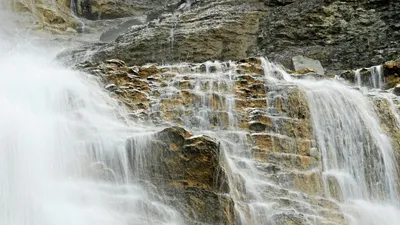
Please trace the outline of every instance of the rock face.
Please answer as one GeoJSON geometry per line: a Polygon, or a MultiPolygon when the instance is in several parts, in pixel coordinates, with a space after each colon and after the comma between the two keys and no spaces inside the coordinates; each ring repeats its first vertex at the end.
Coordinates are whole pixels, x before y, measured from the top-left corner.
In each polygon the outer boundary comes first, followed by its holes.
{"type": "Polygon", "coordinates": [[[68,2],[64,0],[49,1],[45,0],[35,0],[33,5],[31,1],[23,0],[12,1],[12,9],[16,11],[23,12],[28,12],[32,14],[37,21],[38,28],[44,28],[48,30],[56,32],[63,31],[68,31],[68,29],[73,29],[77,28],[80,24],[77,18],[73,17],[68,6],[68,2]]]}
{"type": "MultiPolygon", "coordinates": [[[[200,62],[208,60],[237,60],[249,56],[264,55],[290,68],[292,56],[303,55],[309,58],[320,60],[323,66],[330,70],[361,68],[381,64],[385,61],[400,57],[399,52],[400,28],[398,24],[399,18],[400,2],[391,0],[330,1],[308,0],[248,0],[244,1],[232,0],[211,1],[207,0],[191,1],[191,7],[182,7],[178,10],[178,3],[168,10],[159,11],[148,17],[149,23],[142,26],[136,26],[120,36],[115,42],[99,46],[87,48],[97,51],[91,60],[100,61],[117,57],[133,64],[183,62],[200,62]],[[172,13],[161,13],[168,11],[172,13]]],[[[149,5],[157,4],[156,1],[150,1],[149,5]]]]}
{"type": "Polygon", "coordinates": [[[362,68],[352,71],[348,70],[341,73],[340,77],[352,83],[357,83],[361,87],[369,87],[383,89],[388,89],[395,88],[400,82],[400,59],[389,61],[381,65],[375,66],[368,68],[362,68]]]}
{"type": "Polygon", "coordinates": [[[130,16],[134,16],[147,15],[152,11],[163,10],[167,10],[167,6],[171,5],[176,7],[179,1],[180,0],[152,0],[148,1],[142,0],[72,0],[69,4],[78,16],[93,20],[102,19],[111,19],[130,16]]]}
{"type": "Polygon", "coordinates": [[[389,0],[374,0],[342,1],[332,0],[328,1],[310,0],[271,1],[265,0],[264,3],[269,7],[263,23],[258,44],[261,52],[286,65],[290,65],[290,57],[297,55],[304,55],[311,58],[320,60],[323,66],[330,69],[349,69],[373,66],[381,64],[385,61],[399,57],[399,37],[400,33],[398,24],[399,18],[400,2],[389,0]]]}
{"type": "Polygon", "coordinates": [[[303,56],[296,56],[292,58],[293,66],[296,71],[313,70],[319,74],[324,74],[324,70],[321,64],[318,60],[314,60],[303,56]]]}
{"type": "Polygon", "coordinates": [[[188,224],[256,224],[268,220],[276,224],[305,224],[310,218],[317,219],[318,224],[346,224],[344,217],[336,203],[324,197],[324,192],[321,165],[321,158],[313,137],[310,113],[305,95],[296,85],[291,85],[266,82],[260,60],[252,58],[235,63],[216,63],[190,64],[173,67],[139,66],[130,67],[120,60],[111,60],[96,64],[81,64],[79,68],[101,77],[106,84],[105,88],[132,109],[132,116],[139,122],[152,122],[160,126],[173,126],[155,134],[146,144],[147,148],[135,148],[145,145],[129,141],[127,149],[131,151],[132,167],[134,171],[146,171],[142,176],[156,185],[164,192],[171,205],[177,206],[188,224]],[[261,210],[251,204],[255,198],[276,205],[268,211],[269,218],[257,216],[256,210],[261,210]],[[130,94],[134,92],[144,92],[145,99],[130,94]],[[189,133],[205,133],[208,135],[193,135],[189,133]],[[179,127],[190,127],[190,132],[179,127]],[[256,184],[260,180],[264,180],[265,184],[256,184]],[[254,188],[251,184],[256,185],[257,191],[249,189],[254,188]],[[147,149],[141,152],[137,149],[147,149]]]}
{"type": "Polygon", "coordinates": [[[254,53],[257,47],[256,42],[260,23],[264,14],[263,12],[264,6],[256,0],[250,0],[246,1],[197,1],[192,4],[192,10],[183,13],[177,12],[173,14],[165,14],[143,26],[136,26],[122,35],[114,42],[95,47],[96,51],[93,56],[92,60],[98,61],[117,57],[131,64],[159,63],[184,61],[193,62],[201,62],[214,59],[227,60],[238,60],[245,57],[252,52],[254,53]]]}
{"type": "Polygon", "coordinates": [[[182,128],[178,127],[169,127],[155,134],[145,149],[133,140],[127,141],[127,149],[130,151],[132,160],[132,167],[143,179],[148,179],[164,191],[170,204],[176,205],[182,214],[187,224],[236,224],[235,219],[234,204],[231,198],[227,194],[229,191],[229,187],[226,183],[227,179],[221,159],[221,153],[219,143],[215,140],[206,136],[194,136],[182,128]]]}
{"type": "Polygon", "coordinates": [[[396,85],[400,84],[400,57],[399,59],[392,61],[387,62],[383,65],[385,78],[386,78],[387,85],[386,86],[387,88],[391,88],[396,87],[396,85]]]}

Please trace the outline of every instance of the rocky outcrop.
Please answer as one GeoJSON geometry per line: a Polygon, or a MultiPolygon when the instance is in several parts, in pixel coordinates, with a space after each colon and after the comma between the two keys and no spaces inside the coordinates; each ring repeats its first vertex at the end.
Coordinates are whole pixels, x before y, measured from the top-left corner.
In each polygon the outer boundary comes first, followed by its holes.
{"type": "Polygon", "coordinates": [[[386,86],[387,88],[391,88],[396,87],[396,85],[400,84],[400,57],[399,59],[392,61],[386,62],[383,66],[384,73],[386,80],[386,86]]]}
{"type": "MultiPolygon", "coordinates": [[[[397,1],[385,0],[342,1],[336,0],[327,1],[311,0],[302,1],[298,0],[266,0],[262,1],[252,0],[241,1],[233,0],[210,1],[206,0],[191,1],[191,7],[180,7],[176,5],[167,13],[160,11],[149,17],[149,23],[141,26],[134,26],[118,38],[114,42],[94,47],[84,48],[96,51],[92,57],[95,62],[118,57],[131,64],[183,62],[200,62],[208,60],[236,60],[250,56],[259,55],[265,55],[291,69],[291,57],[298,55],[303,55],[309,58],[320,60],[323,66],[329,70],[353,69],[381,64],[385,61],[400,57],[399,52],[400,26],[398,25],[400,5],[397,1]]],[[[79,55],[82,51],[75,51],[74,55],[79,55]]]]}
{"type": "Polygon", "coordinates": [[[36,20],[37,28],[45,29],[54,32],[58,33],[61,31],[69,31],[76,32],[76,29],[81,25],[79,20],[72,15],[70,9],[68,5],[68,1],[62,0],[53,1],[39,0],[32,1],[22,0],[18,0],[12,2],[11,6],[13,10],[20,12],[29,12],[36,20]]]}
{"type": "Polygon", "coordinates": [[[168,203],[177,206],[180,211],[183,215],[188,224],[224,224],[228,225],[236,224],[235,220],[234,203],[227,193],[229,193],[229,187],[227,183],[227,178],[221,157],[221,152],[219,144],[215,139],[205,136],[194,136],[182,128],[178,127],[170,127],[156,133],[146,147],[141,146],[133,139],[127,142],[127,149],[130,153],[131,163],[134,173],[140,174],[143,179],[149,180],[168,196],[168,203]]]}
{"type": "Polygon", "coordinates": [[[297,55],[304,55],[311,58],[320,60],[325,68],[332,69],[349,69],[374,66],[381,64],[385,61],[399,57],[399,43],[400,27],[398,26],[400,5],[399,1],[382,0],[340,1],[336,0],[326,1],[312,0],[268,1],[264,3],[269,7],[263,24],[258,44],[262,53],[285,65],[289,66],[291,57],[297,55]]]}
{"type": "MultiPolygon", "coordinates": [[[[400,101],[392,96],[387,97],[383,98],[379,96],[374,96],[373,99],[375,110],[381,121],[381,125],[385,131],[391,138],[393,148],[397,163],[397,169],[400,170],[400,122],[398,116],[394,113],[400,111],[400,101]]],[[[399,173],[398,185],[400,185],[400,175],[399,173]]]]}
{"type": "Polygon", "coordinates": [[[152,0],[148,1],[142,0],[132,0],[128,1],[122,0],[73,0],[68,4],[75,12],[78,16],[93,20],[102,19],[111,19],[132,16],[138,16],[147,15],[152,12],[156,12],[160,13],[164,11],[176,9],[179,2],[179,0],[152,0]]]}
{"type": "Polygon", "coordinates": [[[368,68],[362,68],[355,70],[351,70],[343,71],[340,75],[340,77],[352,83],[358,83],[360,86],[367,87],[386,89],[390,89],[396,87],[396,85],[400,84],[400,59],[389,61],[383,64],[375,66],[368,68]]]}
{"type": "MultiPolygon", "coordinates": [[[[179,208],[188,224],[241,224],[256,224],[260,218],[251,216],[255,212],[252,203],[255,194],[264,201],[276,205],[269,211],[271,220],[277,224],[305,224],[308,218],[318,217],[318,224],[345,224],[344,218],[337,204],[325,198],[321,167],[321,158],[313,137],[310,114],[305,94],[297,86],[265,81],[260,59],[250,58],[238,62],[189,64],[166,67],[150,65],[144,66],[129,66],[120,60],[109,60],[98,64],[84,63],[79,67],[102,78],[106,89],[131,108],[133,116],[139,121],[153,122],[158,125],[171,125],[190,128],[191,133],[205,132],[218,140],[202,135],[192,135],[188,131],[178,127],[170,127],[154,135],[147,143],[146,152],[131,152],[132,168],[137,171],[150,171],[142,175],[162,189],[170,203],[179,208]],[[260,174],[257,179],[266,181],[257,192],[248,191],[247,183],[256,182],[233,168],[240,168],[245,171],[248,166],[254,169],[248,172],[260,174]],[[145,92],[147,97],[143,99],[125,94],[135,91],[145,92]]],[[[128,149],[136,149],[133,141],[128,144],[128,149]]]]}
{"type": "MultiPolygon", "coordinates": [[[[200,1],[193,3],[193,9],[182,13],[176,12],[173,14],[165,14],[145,25],[133,27],[113,42],[93,48],[94,52],[91,60],[100,61],[117,57],[131,64],[135,64],[175,62],[201,62],[214,59],[227,60],[238,60],[245,57],[250,54],[255,52],[257,47],[256,42],[259,29],[260,21],[263,17],[263,5],[256,0],[249,0],[247,1],[200,1]]],[[[78,51],[73,53],[79,58],[80,52],[78,51]]]]}

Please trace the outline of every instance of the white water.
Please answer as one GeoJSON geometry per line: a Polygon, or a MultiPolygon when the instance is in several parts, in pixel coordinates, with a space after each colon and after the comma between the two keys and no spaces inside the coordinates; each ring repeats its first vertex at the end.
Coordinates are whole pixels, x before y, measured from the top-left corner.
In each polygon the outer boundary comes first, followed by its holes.
{"type": "MultiPolygon", "coordinates": [[[[149,130],[123,120],[123,110],[117,110],[116,103],[101,91],[94,79],[59,66],[52,60],[57,51],[31,42],[23,32],[18,35],[5,22],[10,22],[7,16],[0,24],[0,62],[2,86],[0,92],[0,225],[90,225],[183,224],[177,212],[159,201],[164,196],[157,196],[157,190],[143,188],[136,180],[135,173],[130,171],[124,142],[136,133],[135,142],[145,143],[149,136],[149,130]]],[[[274,71],[272,80],[277,81],[281,79],[302,86],[309,100],[316,137],[323,156],[327,195],[340,200],[341,206],[351,225],[397,225],[400,217],[395,179],[396,175],[393,165],[392,147],[380,128],[375,114],[362,94],[336,82],[296,81],[278,67],[271,65],[266,71],[267,78],[271,77],[270,71],[274,71]],[[339,185],[341,193],[330,193],[334,185],[339,185]],[[330,183],[332,177],[335,184],[330,183]]],[[[200,119],[199,130],[221,138],[221,145],[225,153],[232,189],[230,194],[235,201],[239,219],[244,224],[273,224],[276,220],[271,216],[278,212],[293,213],[293,205],[281,209],[275,201],[281,196],[272,196],[270,189],[282,189],[265,178],[257,167],[264,166],[255,162],[247,143],[246,133],[239,132],[235,118],[233,95],[229,90],[233,86],[232,73],[236,68],[231,66],[227,73],[219,63],[206,63],[206,74],[196,74],[195,92],[202,96],[201,101],[192,109],[194,116],[200,119]],[[226,111],[228,116],[227,123],[210,124],[211,114],[226,111]],[[212,106],[214,94],[218,95],[220,105],[212,106]],[[243,189],[234,183],[244,183],[243,189]],[[211,72],[212,65],[217,72],[211,72]],[[241,176],[243,181],[235,180],[241,176]]],[[[287,192],[284,197],[302,196],[300,193],[287,192]]],[[[217,114],[218,121],[224,121],[223,114],[217,114]]],[[[192,126],[194,122],[185,120],[185,125],[192,126]]],[[[310,219],[306,224],[319,224],[310,219]]]]}
{"type": "Polygon", "coordinates": [[[162,203],[154,190],[146,190],[136,182],[129,166],[125,144],[128,138],[133,138],[138,141],[148,138],[150,130],[137,126],[133,126],[123,119],[124,112],[118,109],[117,105],[100,87],[94,78],[59,66],[53,59],[59,50],[40,44],[47,41],[34,42],[33,34],[20,29],[12,20],[13,16],[0,7],[0,109],[0,225],[105,225],[178,224],[182,223],[178,213],[162,203]]]}
{"type": "MultiPolygon", "coordinates": [[[[336,81],[325,80],[321,81],[287,79],[285,75],[281,75],[285,80],[300,85],[306,93],[313,123],[314,134],[317,141],[318,147],[322,154],[324,182],[326,195],[339,201],[350,225],[395,225],[400,223],[400,199],[398,187],[398,174],[393,149],[389,139],[380,127],[379,120],[366,96],[362,93],[336,81]]],[[[374,88],[380,88],[383,84],[380,66],[370,68],[372,74],[371,79],[374,88]]],[[[361,87],[360,70],[356,70],[356,77],[357,85],[361,87]]],[[[271,68],[270,64],[267,60],[264,64],[271,68]]],[[[271,76],[269,70],[265,70],[267,76],[271,76]]],[[[389,101],[393,109],[393,103],[389,101]]],[[[275,72],[271,75],[276,77],[275,72]]]]}
{"type": "Polygon", "coordinates": [[[384,78],[383,71],[383,67],[384,66],[380,65],[378,66],[374,66],[369,68],[365,68],[365,70],[367,70],[370,75],[369,77],[362,77],[361,72],[364,69],[358,69],[354,71],[355,73],[355,82],[359,88],[364,89],[362,90],[367,91],[368,87],[370,87],[376,89],[381,89],[383,88],[385,83],[384,78]]]}

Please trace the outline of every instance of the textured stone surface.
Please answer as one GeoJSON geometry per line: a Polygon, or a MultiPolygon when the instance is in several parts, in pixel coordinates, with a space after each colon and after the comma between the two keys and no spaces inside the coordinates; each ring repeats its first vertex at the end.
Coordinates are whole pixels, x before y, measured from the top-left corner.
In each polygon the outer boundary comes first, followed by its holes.
{"type": "Polygon", "coordinates": [[[36,20],[37,28],[43,28],[49,31],[57,33],[64,31],[70,32],[77,28],[80,24],[78,19],[74,17],[71,13],[68,5],[68,1],[64,0],[49,1],[45,0],[37,0],[33,1],[23,0],[17,0],[12,3],[13,10],[21,12],[29,12],[36,20]]]}
{"type": "MultiPolygon", "coordinates": [[[[164,191],[173,205],[178,207],[188,224],[238,224],[235,208],[245,207],[241,211],[248,214],[246,188],[240,175],[230,172],[222,155],[230,151],[247,151],[255,165],[255,171],[261,174],[261,179],[269,182],[258,193],[267,202],[277,204],[271,214],[276,224],[303,224],[306,220],[303,214],[311,212],[320,217],[317,224],[346,224],[337,204],[324,198],[324,193],[321,166],[321,156],[314,141],[306,95],[295,85],[287,85],[265,82],[260,59],[249,58],[235,63],[216,63],[192,64],[168,67],[146,66],[127,66],[124,62],[117,60],[109,60],[99,64],[81,64],[80,68],[103,78],[106,83],[112,84],[109,91],[118,96],[122,102],[134,103],[131,97],[119,91],[124,85],[148,93],[148,107],[142,109],[134,108],[132,112],[138,120],[163,125],[170,124],[190,127],[190,132],[178,127],[170,127],[156,134],[148,143],[151,149],[145,157],[135,154],[135,158],[149,163],[139,171],[151,171],[147,176],[164,191]],[[203,121],[201,115],[202,105],[206,105],[209,110],[206,115],[207,121],[203,121]],[[218,137],[218,141],[207,136],[190,134],[205,130],[213,137],[218,137]],[[231,112],[226,98],[233,95],[235,104],[231,112]],[[221,76],[221,70],[229,74],[229,68],[235,71],[231,77],[221,76]],[[231,121],[230,113],[234,114],[238,121],[231,121]]],[[[239,160],[236,165],[243,166],[247,165],[233,156],[232,161],[239,160]]],[[[247,214],[247,224],[255,224],[247,214]]]]}
{"type": "MultiPolygon", "coordinates": [[[[184,13],[164,14],[145,25],[134,27],[122,35],[113,42],[103,45],[95,47],[96,51],[91,60],[98,61],[113,58],[119,58],[130,64],[160,63],[181,62],[185,61],[192,62],[201,62],[214,59],[227,60],[238,60],[245,57],[251,52],[255,52],[257,47],[256,43],[260,22],[264,14],[263,10],[264,6],[255,0],[242,1],[199,1],[193,3],[193,9],[184,13]]],[[[74,58],[79,59],[79,55],[84,53],[76,50],[74,58]]]]}
{"type": "Polygon", "coordinates": [[[225,194],[229,192],[229,187],[226,182],[226,175],[220,160],[220,149],[219,144],[215,139],[205,136],[194,136],[182,128],[178,127],[169,127],[155,134],[148,143],[147,146],[138,146],[138,143],[133,139],[127,142],[127,149],[131,151],[132,168],[139,170],[138,172],[149,171],[143,175],[143,178],[148,179],[165,193],[170,204],[177,206],[188,224],[236,224],[235,220],[234,203],[230,197],[225,194]]]}
{"type": "Polygon", "coordinates": [[[163,10],[161,9],[167,10],[167,7],[176,8],[179,0],[118,0],[73,0],[73,4],[74,4],[77,15],[89,19],[110,19],[131,16],[145,15],[150,13],[152,11],[163,10]]]}
{"type": "Polygon", "coordinates": [[[292,58],[293,66],[296,71],[303,71],[308,70],[316,72],[319,74],[324,74],[324,70],[321,64],[318,60],[314,60],[303,56],[296,56],[292,58]]]}
{"type": "MultiPolygon", "coordinates": [[[[378,0],[345,1],[333,0],[328,1],[312,0],[266,0],[262,1],[250,0],[243,1],[231,0],[210,1],[206,0],[192,1],[191,10],[177,11],[176,6],[167,13],[160,11],[151,16],[148,24],[135,27],[120,36],[115,42],[105,45],[87,48],[101,50],[91,59],[98,61],[118,57],[132,64],[142,64],[150,62],[162,63],[167,62],[180,62],[184,61],[195,62],[210,60],[237,60],[248,56],[263,55],[281,63],[287,67],[291,67],[291,57],[301,55],[321,61],[323,67],[330,70],[352,69],[382,64],[383,62],[400,57],[399,52],[400,29],[399,20],[400,3],[398,1],[378,0]]],[[[79,50],[73,54],[80,55],[79,50]]]]}
{"type": "Polygon", "coordinates": [[[342,1],[335,0],[325,1],[316,0],[268,1],[264,3],[269,7],[262,27],[258,45],[262,53],[289,66],[291,57],[297,55],[304,55],[311,58],[320,60],[323,66],[329,69],[349,69],[365,67],[381,64],[385,61],[399,57],[399,38],[400,32],[398,23],[399,19],[400,1],[378,0],[342,1]]]}

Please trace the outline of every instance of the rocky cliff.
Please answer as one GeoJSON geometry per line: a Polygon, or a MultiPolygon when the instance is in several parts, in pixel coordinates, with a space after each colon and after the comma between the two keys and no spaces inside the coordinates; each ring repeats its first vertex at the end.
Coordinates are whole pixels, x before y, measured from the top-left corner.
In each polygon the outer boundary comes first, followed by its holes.
{"type": "Polygon", "coordinates": [[[240,1],[230,0],[222,0],[216,1],[199,0],[190,2],[190,7],[183,7],[175,4],[171,11],[159,10],[149,18],[149,22],[140,26],[133,26],[113,42],[84,48],[97,51],[93,56],[92,60],[96,61],[114,58],[119,58],[129,63],[139,64],[152,63],[202,62],[208,60],[238,60],[249,56],[264,55],[291,68],[291,57],[302,54],[311,58],[320,60],[325,68],[332,70],[352,69],[381,64],[386,61],[400,57],[398,43],[400,32],[399,17],[400,5],[399,1],[384,0],[341,1],[335,0],[326,1],[314,0],[265,1],[253,0],[240,1]]]}
{"type": "MultiPolygon", "coordinates": [[[[129,166],[143,186],[162,195],[161,201],[177,209],[187,224],[249,224],[306,225],[351,224],[354,220],[362,222],[366,211],[348,204],[348,192],[362,192],[364,199],[388,201],[398,194],[395,187],[400,181],[395,171],[400,161],[399,108],[400,78],[399,47],[400,29],[400,2],[388,0],[331,1],[309,0],[254,0],[130,1],[108,0],[104,1],[74,0],[56,3],[56,7],[41,10],[47,3],[42,1],[37,7],[28,7],[20,0],[18,10],[30,11],[43,20],[43,25],[63,30],[76,26],[77,16],[92,20],[112,19],[122,17],[129,17],[124,23],[103,33],[102,40],[62,53],[60,58],[73,64],[74,68],[96,76],[104,85],[104,90],[117,99],[135,123],[158,126],[160,131],[152,134],[143,142],[133,138],[126,141],[126,148],[129,158],[129,166]],[[326,87],[328,95],[313,95],[312,88],[301,84],[302,79],[330,81],[327,86],[317,86],[317,92],[326,87]],[[340,157],[337,167],[343,166],[350,170],[347,177],[326,166],[340,157]],[[321,105],[329,122],[319,129],[316,120],[325,120],[313,110],[321,105]],[[348,93],[361,98],[360,103],[368,107],[360,108],[355,104],[345,105],[348,93]],[[287,67],[278,67],[263,58],[248,57],[264,55],[287,67]],[[333,79],[346,83],[332,93],[333,79]],[[342,107],[349,107],[354,114],[340,115],[342,107]],[[360,162],[359,170],[351,170],[352,162],[360,162]],[[349,176],[355,176],[351,186],[345,186],[349,176]],[[358,181],[363,181],[361,190],[353,191],[358,181]],[[321,131],[333,135],[319,137],[321,131]],[[317,99],[318,106],[311,104],[311,100],[317,99]],[[135,22],[140,16],[147,19],[135,22]]],[[[372,225],[379,224],[381,217],[377,217],[372,225]]]]}
{"type": "MultiPolygon", "coordinates": [[[[308,100],[303,89],[297,85],[265,79],[262,60],[253,58],[238,62],[189,64],[167,67],[150,65],[146,66],[130,66],[119,60],[110,60],[99,63],[82,63],[78,68],[102,78],[106,90],[120,99],[121,103],[130,109],[133,119],[140,123],[151,122],[160,126],[170,127],[156,134],[146,148],[137,148],[128,141],[128,147],[132,153],[132,167],[143,172],[143,176],[152,181],[167,197],[169,203],[178,206],[188,224],[263,224],[267,222],[273,224],[349,224],[340,206],[341,199],[341,186],[332,179],[327,194],[321,151],[316,142],[312,124],[308,100]],[[267,201],[272,205],[258,205],[267,201]],[[203,134],[199,136],[192,133],[203,134]]],[[[387,134],[391,135],[395,150],[399,156],[398,122],[393,107],[399,108],[400,101],[393,102],[393,96],[389,98],[372,95],[370,100],[375,103],[377,113],[384,122],[382,125],[387,134]]],[[[302,75],[294,73],[299,78],[306,77],[311,75],[318,79],[323,78],[313,73],[302,75]]]]}

